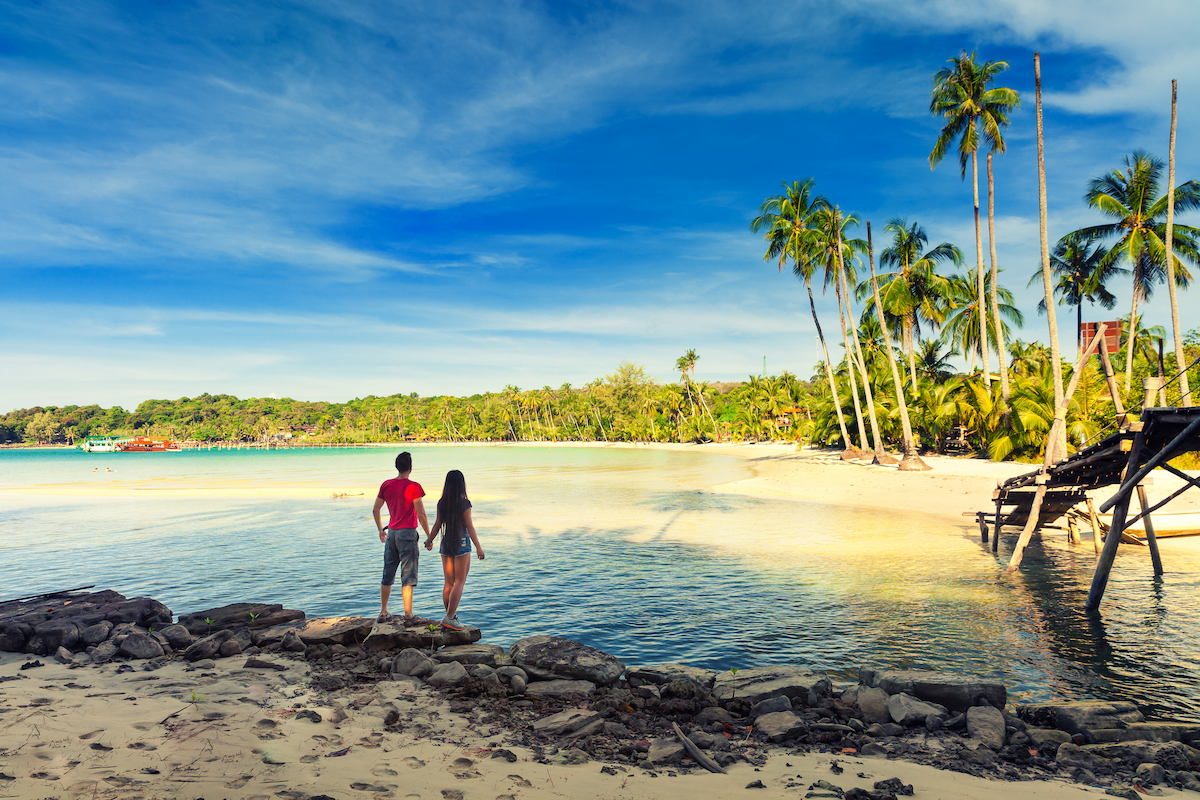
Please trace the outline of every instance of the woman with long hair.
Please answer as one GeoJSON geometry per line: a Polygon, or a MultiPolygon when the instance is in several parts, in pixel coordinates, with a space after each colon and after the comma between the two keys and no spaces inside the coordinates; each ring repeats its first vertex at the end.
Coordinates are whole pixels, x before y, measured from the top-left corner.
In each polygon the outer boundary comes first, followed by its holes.
{"type": "Polygon", "coordinates": [[[436,519],[425,543],[426,550],[432,550],[433,542],[440,530],[442,537],[440,549],[444,574],[443,603],[445,607],[445,617],[440,623],[442,627],[456,631],[464,628],[456,615],[469,569],[472,543],[480,561],[486,557],[479,543],[472,519],[472,503],[468,500],[463,472],[451,469],[447,474],[442,495],[438,501],[436,519]]]}

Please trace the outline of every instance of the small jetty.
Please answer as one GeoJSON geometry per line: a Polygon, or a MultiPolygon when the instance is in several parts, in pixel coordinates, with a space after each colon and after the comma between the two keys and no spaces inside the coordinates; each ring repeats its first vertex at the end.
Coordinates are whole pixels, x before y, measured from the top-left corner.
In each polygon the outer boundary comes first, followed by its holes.
{"type": "Polygon", "coordinates": [[[1077,529],[1081,519],[1091,523],[1098,559],[1085,610],[1098,610],[1121,540],[1142,543],[1126,532],[1130,526],[1141,521],[1156,576],[1164,573],[1151,515],[1192,487],[1200,488],[1200,482],[1168,462],[1188,452],[1200,451],[1200,407],[1151,407],[1171,382],[1160,378],[1146,379],[1144,399],[1136,421],[1130,420],[1121,403],[1105,348],[1099,352],[1113,399],[1118,429],[1114,433],[1062,460],[1051,463],[1052,442],[1060,426],[1065,424],[1065,413],[1083,366],[1102,341],[1104,325],[1081,356],[1047,442],[1047,455],[1040,469],[1005,480],[993,493],[994,512],[976,512],[983,542],[989,541],[989,523],[993,553],[997,550],[1002,525],[1023,525],[1023,529],[1007,569],[1013,573],[1020,565],[1023,552],[1035,530],[1048,527],[1064,516],[1069,539],[1077,542],[1077,529]],[[1184,481],[1183,486],[1162,500],[1150,506],[1145,489],[1150,471],[1160,467],[1184,481]],[[1085,492],[1116,485],[1116,492],[1097,507],[1085,492]],[[1104,527],[1097,514],[1112,511],[1111,523],[1104,527]],[[1135,495],[1141,513],[1129,513],[1135,495]],[[1085,505],[1086,516],[1078,508],[1085,505]]]}

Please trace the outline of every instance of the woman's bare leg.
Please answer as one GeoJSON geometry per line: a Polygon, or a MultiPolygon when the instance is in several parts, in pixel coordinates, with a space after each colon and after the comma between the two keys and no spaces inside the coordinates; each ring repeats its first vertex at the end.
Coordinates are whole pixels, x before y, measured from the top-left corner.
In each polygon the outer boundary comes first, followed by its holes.
{"type": "MultiPolygon", "coordinates": [[[[446,555],[441,555],[444,575],[443,598],[443,603],[444,609],[448,612],[451,593],[454,582],[454,558],[446,555]]],[[[452,616],[447,612],[446,617],[452,616]]]]}
{"type": "Polygon", "coordinates": [[[455,617],[461,598],[470,566],[471,552],[462,555],[453,557],[443,557],[444,562],[450,562],[448,567],[443,567],[448,579],[452,575],[453,585],[449,587],[449,593],[446,599],[446,615],[451,618],[455,617]]]}

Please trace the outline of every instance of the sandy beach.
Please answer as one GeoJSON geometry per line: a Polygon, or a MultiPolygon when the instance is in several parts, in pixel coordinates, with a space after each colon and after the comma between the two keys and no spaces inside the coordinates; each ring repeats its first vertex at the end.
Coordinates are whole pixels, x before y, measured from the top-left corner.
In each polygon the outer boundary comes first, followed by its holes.
{"type": "MultiPolygon", "coordinates": [[[[409,680],[385,681],[325,693],[311,685],[309,664],[275,654],[268,657],[286,670],[245,669],[246,657],[222,659],[197,669],[179,659],[148,673],[138,661],[131,672],[115,663],[74,668],[42,657],[43,666],[22,670],[26,655],[0,654],[0,797],[159,798],[414,798],[445,799],[656,798],[802,797],[817,780],[870,790],[876,781],[894,777],[915,788],[915,798],[1067,799],[1103,795],[1102,790],[1056,781],[996,782],[898,760],[770,750],[762,767],[736,763],[726,775],[705,773],[694,766],[647,771],[624,764],[566,764],[564,755],[540,756],[522,744],[526,719],[497,719],[476,709],[456,711],[439,691],[409,680]],[[508,750],[516,760],[494,757],[499,750],[508,750]],[[385,724],[391,711],[398,712],[398,724],[385,724]],[[830,769],[835,759],[843,772],[830,769]],[[764,788],[746,788],[759,780],[764,788]]],[[[538,718],[538,709],[531,705],[524,716],[538,718]]]]}

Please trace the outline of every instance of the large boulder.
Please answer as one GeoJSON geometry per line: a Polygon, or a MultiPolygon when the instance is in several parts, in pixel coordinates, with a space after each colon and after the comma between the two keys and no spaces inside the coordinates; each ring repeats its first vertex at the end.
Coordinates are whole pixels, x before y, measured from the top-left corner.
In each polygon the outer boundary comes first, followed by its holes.
{"type": "Polygon", "coordinates": [[[888,694],[880,688],[862,686],[854,699],[860,711],[860,718],[865,724],[890,722],[891,718],[888,708],[888,694]]]}
{"type": "Polygon", "coordinates": [[[1193,723],[1187,723],[1164,721],[1152,721],[1140,723],[1131,723],[1122,728],[1096,728],[1088,729],[1089,739],[1094,743],[1140,741],[1168,742],[1173,741],[1182,741],[1195,747],[1200,742],[1200,726],[1193,723]]]}
{"type": "Polygon", "coordinates": [[[437,667],[426,679],[429,684],[438,688],[450,688],[460,686],[468,680],[469,676],[464,666],[457,662],[448,662],[437,667]]]}
{"type": "Polygon", "coordinates": [[[181,650],[185,649],[193,643],[194,639],[185,626],[177,624],[164,627],[159,632],[168,644],[175,650],[181,650]]]}
{"type": "Polygon", "coordinates": [[[861,682],[867,686],[879,688],[889,695],[904,693],[925,701],[935,703],[954,711],[963,711],[979,704],[980,699],[999,709],[1003,709],[1007,701],[1007,690],[1005,684],[976,677],[941,672],[914,670],[883,670],[871,668],[861,668],[859,673],[861,682]]]}
{"type": "Polygon", "coordinates": [[[781,742],[785,740],[795,738],[805,734],[807,730],[803,720],[791,711],[781,711],[762,715],[755,720],[755,729],[759,736],[771,742],[781,742]]]}
{"type": "Polygon", "coordinates": [[[1145,718],[1133,703],[1124,701],[1082,700],[1078,701],[1025,704],[1017,707],[1017,717],[1029,724],[1040,727],[1053,727],[1071,733],[1101,729],[1122,729],[1133,723],[1145,722],[1145,718]]]}
{"type": "Polygon", "coordinates": [[[717,675],[716,671],[675,663],[664,663],[637,667],[630,667],[626,669],[626,676],[631,687],[636,688],[644,684],[665,685],[678,678],[687,678],[706,689],[710,689],[717,675]]]}
{"type": "Polygon", "coordinates": [[[571,708],[533,722],[532,727],[535,732],[556,736],[560,736],[573,734],[591,724],[602,719],[600,713],[581,708],[571,708]]]}
{"type": "Polygon", "coordinates": [[[114,627],[113,623],[106,620],[102,620],[83,629],[80,634],[81,643],[86,646],[91,645],[97,645],[102,642],[106,641],[114,627]]]}
{"type": "Polygon", "coordinates": [[[1098,754],[1084,749],[1071,742],[1066,742],[1059,746],[1056,755],[1056,762],[1059,766],[1069,770],[1082,768],[1094,773],[1099,772],[1104,773],[1112,770],[1112,762],[1098,754]]]}
{"type": "Polygon", "coordinates": [[[580,680],[553,680],[549,681],[535,681],[528,683],[525,689],[525,696],[551,699],[562,698],[570,698],[589,695],[596,691],[596,685],[590,681],[580,680]]]}
{"type": "Polygon", "coordinates": [[[220,653],[221,645],[231,637],[232,633],[228,631],[221,631],[198,640],[184,650],[182,655],[187,661],[192,662],[209,659],[216,659],[220,653]]]}
{"type": "Polygon", "coordinates": [[[438,666],[435,662],[419,650],[412,648],[408,648],[399,653],[392,661],[390,670],[393,675],[403,675],[420,678],[430,675],[438,666]]]}
{"type": "MultiPolygon", "coordinates": [[[[587,681],[600,686],[607,686],[616,682],[625,671],[625,664],[615,657],[589,646],[561,637],[540,635],[518,640],[510,650],[510,656],[517,665],[524,667],[545,670],[566,678],[587,681]]],[[[531,693],[533,683],[527,689],[527,693],[531,693]]]]}
{"type": "Polygon", "coordinates": [[[1167,769],[1179,771],[1194,771],[1200,764],[1200,750],[1179,742],[1129,741],[1125,742],[1084,745],[1082,749],[1104,758],[1135,763],[1156,763],[1167,769]]]}
{"type": "Polygon", "coordinates": [[[791,665],[773,665],[739,670],[735,675],[729,671],[718,674],[713,685],[713,693],[720,702],[725,703],[734,700],[743,700],[751,705],[775,696],[785,696],[794,701],[798,700],[806,705],[817,705],[821,698],[831,697],[832,684],[826,675],[807,668],[791,665]]]}
{"type": "Polygon", "coordinates": [[[180,616],[179,623],[185,626],[191,634],[199,636],[226,629],[249,628],[253,630],[261,629],[305,619],[304,611],[284,608],[281,604],[235,603],[226,606],[189,613],[180,616]]]}
{"type": "Polygon", "coordinates": [[[927,717],[932,716],[944,719],[948,714],[947,709],[937,704],[923,701],[905,693],[899,693],[889,697],[888,704],[889,715],[896,724],[912,727],[924,724],[927,717]]]}
{"type": "Polygon", "coordinates": [[[40,637],[47,652],[52,653],[61,646],[73,651],[79,649],[80,639],[80,630],[75,621],[68,619],[54,619],[37,625],[34,629],[35,634],[40,637]]]}
{"type": "Polygon", "coordinates": [[[162,656],[164,652],[159,642],[146,633],[135,633],[127,636],[120,645],[119,652],[127,657],[135,659],[150,659],[162,656]]]}
{"type": "Polygon", "coordinates": [[[966,720],[967,730],[970,737],[995,750],[999,750],[1004,746],[1006,739],[1006,730],[1005,719],[1001,711],[989,705],[970,707],[966,713],[966,720]]]}
{"type": "Polygon", "coordinates": [[[0,624],[0,651],[9,652],[23,652],[28,640],[33,634],[33,627],[26,623],[11,621],[0,624]]]}
{"type": "Polygon", "coordinates": [[[506,666],[509,662],[508,653],[500,646],[478,642],[470,644],[449,645],[435,652],[433,658],[437,661],[443,663],[451,661],[456,661],[465,665],[476,665],[481,664],[493,667],[506,666]]]}
{"type": "Polygon", "coordinates": [[[117,645],[109,640],[96,646],[90,655],[90,662],[94,664],[103,664],[108,662],[117,655],[118,651],[117,645]]]}
{"type": "Polygon", "coordinates": [[[147,629],[151,627],[163,627],[172,623],[174,613],[161,602],[147,597],[139,597],[100,606],[97,611],[104,614],[103,618],[115,625],[123,623],[131,623],[147,629]]]}

